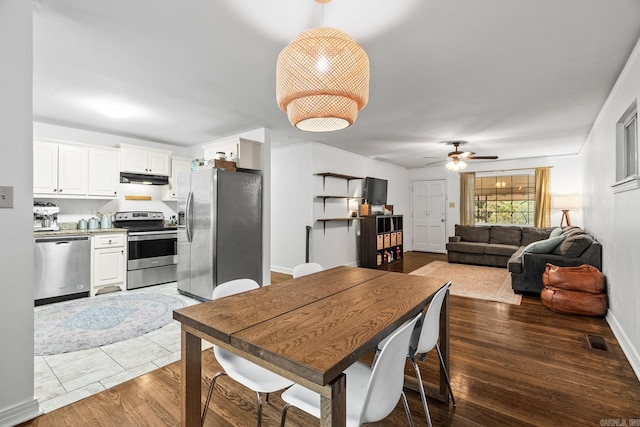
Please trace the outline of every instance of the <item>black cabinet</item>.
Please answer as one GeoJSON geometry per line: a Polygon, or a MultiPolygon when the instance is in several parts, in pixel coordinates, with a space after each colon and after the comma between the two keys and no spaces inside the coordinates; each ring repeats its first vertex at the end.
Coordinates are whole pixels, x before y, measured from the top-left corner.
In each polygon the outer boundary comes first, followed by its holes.
{"type": "Polygon", "coordinates": [[[403,255],[403,215],[375,215],[361,218],[360,249],[360,266],[370,268],[376,268],[402,259],[403,255]]]}

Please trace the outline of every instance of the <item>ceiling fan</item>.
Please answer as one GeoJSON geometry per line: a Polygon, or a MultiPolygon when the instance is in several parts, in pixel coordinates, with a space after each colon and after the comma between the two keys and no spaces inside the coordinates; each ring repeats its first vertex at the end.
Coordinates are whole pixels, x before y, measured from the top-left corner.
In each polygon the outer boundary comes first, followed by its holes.
{"type": "MultiPolygon", "coordinates": [[[[445,168],[452,170],[457,171],[467,168],[467,164],[464,160],[493,160],[498,159],[498,156],[493,155],[489,156],[477,156],[475,152],[465,151],[460,151],[459,146],[467,143],[467,141],[455,140],[457,141],[447,141],[446,144],[454,146],[454,151],[449,152],[447,155],[445,168]]],[[[429,163],[426,165],[429,165],[441,162],[440,161],[429,163]]]]}

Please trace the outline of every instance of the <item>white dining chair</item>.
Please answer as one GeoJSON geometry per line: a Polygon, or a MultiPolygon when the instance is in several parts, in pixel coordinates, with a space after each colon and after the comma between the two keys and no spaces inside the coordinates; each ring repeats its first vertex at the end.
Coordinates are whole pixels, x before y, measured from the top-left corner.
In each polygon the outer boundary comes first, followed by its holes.
{"type": "Polygon", "coordinates": [[[432,425],[425,393],[418,364],[416,359],[422,362],[426,359],[426,355],[435,347],[437,351],[441,367],[445,377],[451,399],[454,406],[456,405],[448,374],[444,362],[438,343],[440,324],[440,315],[443,302],[447,291],[451,285],[450,281],[435,294],[430,303],[421,324],[418,329],[420,333],[414,333],[411,340],[407,357],[411,362],[415,370],[427,422],[429,427],[433,426],[432,425]]]}
{"type": "MultiPolygon", "coordinates": [[[[257,426],[261,427],[262,411],[262,393],[266,393],[266,401],[268,401],[268,394],[291,386],[293,382],[247,360],[217,346],[213,346],[213,351],[216,359],[223,369],[212,377],[205,404],[201,421],[203,425],[207,414],[214,386],[218,377],[225,375],[255,392],[257,396],[258,411],[257,418],[257,426]]],[[[214,289],[212,299],[216,299],[259,288],[258,283],[251,279],[237,279],[217,285],[214,289]]]]}
{"type": "MultiPolygon", "coordinates": [[[[346,376],[346,427],[357,427],[364,423],[375,422],[386,418],[395,408],[399,399],[402,398],[409,424],[413,427],[413,422],[406,397],[403,390],[404,380],[403,375],[407,348],[414,327],[422,312],[397,329],[390,335],[372,367],[359,361],[347,368],[344,372],[346,376]]],[[[282,393],[282,398],[286,403],[284,407],[281,422],[281,427],[285,426],[287,412],[292,405],[318,418],[321,416],[320,404],[321,400],[320,395],[300,385],[296,384],[282,393]]]]}
{"type": "Polygon", "coordinates": [[[293,278],[295,278],[321,271],[324,269],[322,265],[318,263],[311,262],[305,263],[294,266],[292,272],[293,278]]]}

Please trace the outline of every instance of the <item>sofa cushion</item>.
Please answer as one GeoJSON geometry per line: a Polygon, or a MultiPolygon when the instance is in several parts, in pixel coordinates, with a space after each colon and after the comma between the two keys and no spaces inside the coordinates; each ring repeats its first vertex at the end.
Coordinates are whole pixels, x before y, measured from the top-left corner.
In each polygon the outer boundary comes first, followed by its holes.
{"type": "Polygon", "coordinates": [[[551,236],[551,232],[546,228],[533,228],[527,227],[522,229],[522,237],[521,246],[526,246],[533,242],[547,239],[551,236]]]}
{"type": "Polygon", "coordinates": [[[487,226],[471,226],[459,225],[455,224],[455,235],[460,236],[462,240],[468,242],[489,243],[490,233],[490,228],[487,226]]]}
{"type": "Polygon", "coordinates": [[[564,256],[570,258],[577,258],[593,243],[593,239],[590,235],[586,234],[574,234],[567,238],[558,246],[553,250],[553,254],[564,256]]]}
{"type": "Polygon", "coordinates": [[[446,244],[447,250],[453,252],[467,253],[480,254],[484,254],[486,245],[485,243],[469,242],[451,242],[446,244]]]}
{"type": "Polygon", "coordinates": [[[485,248],[485,254],[490,255],[497,255],[501,256],[510,257],[519,247],[514,245],[496,244],[488,244],[485,248]]]}
{"type": "Polygon", "coordinates": [[[565,240],[565,236],[560,236],[551,238],[530,243],[530,244],[526,246],[520,254],[521,257],[526,252],[533,253],[543,253],[541,254],[551,253],[565,240]]]}
{"type": "Polygon", "coordinates": [[[578,226],[567,226],[563,228],[561,234],[564,235],[565,235],[574,230],[582,230],[582,228],[578,226]]]}
{"type": "Polygon", "coordinates": [[[549,237],[554,237],[558,236],[562,234],[562,228],[560,227],[556,227],[558,228],[554,228],[549,235],[549,237]]]}
{"type": "Polygon", "coordinates": [[[505,226],[492,226],[490,229],[490,237],[489,244],[502,244],[507,245],[520,246],[521,243],[522,229],[521,227],[505,226]]]}

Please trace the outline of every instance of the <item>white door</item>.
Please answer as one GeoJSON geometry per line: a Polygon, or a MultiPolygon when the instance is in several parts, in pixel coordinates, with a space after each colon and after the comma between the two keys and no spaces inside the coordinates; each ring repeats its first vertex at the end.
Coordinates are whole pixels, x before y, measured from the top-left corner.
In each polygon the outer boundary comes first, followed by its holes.
{"type": "Polygon", "coordinates": [[[413,250],[426,252],[445,253],[446,235],[446,197],[445,193],[446,185],[446,180],[442,179],[435,179],[435,180],[413,181],[413,250]]]}

